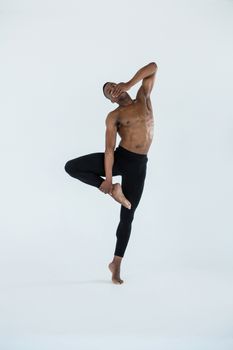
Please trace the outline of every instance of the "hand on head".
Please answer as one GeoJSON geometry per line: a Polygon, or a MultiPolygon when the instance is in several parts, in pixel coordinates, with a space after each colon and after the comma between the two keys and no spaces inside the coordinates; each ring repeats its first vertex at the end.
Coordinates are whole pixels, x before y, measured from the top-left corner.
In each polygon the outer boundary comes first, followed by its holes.
{"type": "Polygon", "coordinates": [[[128,83],[121,82],[117,84],[114,89],[112,95],[113,97],[117,97],[123,92],[129,90],[130,87],[128,83]]]}

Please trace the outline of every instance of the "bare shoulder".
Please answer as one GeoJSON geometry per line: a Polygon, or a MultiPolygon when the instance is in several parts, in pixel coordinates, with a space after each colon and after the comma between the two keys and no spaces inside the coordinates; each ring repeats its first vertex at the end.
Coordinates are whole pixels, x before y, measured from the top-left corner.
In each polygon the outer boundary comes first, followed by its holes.
{"type": "Polygon", "coordinates": [[[141,85],[139,89],[138,90],[136,97],[136,100],[140,102],[144,102],[146,98],[144,91],[144,89],[142,85],[141,85]]]}
{"type": "Polygon", "coordinates": [[[150,95],[148,96],[145,95],[143,86],[141,86],[138,91],[137,94],[136,99],[139,104],[147,107],[148,110],[152,111],[152,105],[150,97],[150,95]]]}
{"type": "Polygon", "coordinates": [[[119,113],[119,109],[118,107],[114,110],[109,112],[107,116],[105,121],[106,125],[116,125],[118,121],[119,113]]]}

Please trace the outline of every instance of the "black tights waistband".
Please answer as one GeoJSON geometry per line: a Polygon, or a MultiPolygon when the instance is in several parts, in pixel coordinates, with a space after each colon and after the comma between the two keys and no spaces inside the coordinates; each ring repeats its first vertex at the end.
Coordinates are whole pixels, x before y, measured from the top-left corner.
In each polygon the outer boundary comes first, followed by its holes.
{"type": "Polygon", "coordinates": [[[116,149],[116,151],[118,151],[123,154],[124,154],[132,159],[145,160],[149,159],[148,158],[147,154],[142,154],[130,151],[123,147],[119,145],[116,149]]]}

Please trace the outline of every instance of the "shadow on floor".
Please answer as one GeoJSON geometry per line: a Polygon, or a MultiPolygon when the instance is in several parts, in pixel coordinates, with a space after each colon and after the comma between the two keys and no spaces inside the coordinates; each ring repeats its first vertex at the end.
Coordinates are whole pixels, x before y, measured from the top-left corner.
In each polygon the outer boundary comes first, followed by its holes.
{"type": "Polygon", "coordinates": [[[72,286],[83,284],[112,284],[112,282],[111,280],[97,279],[91,279],[89,280],[84,280],[64,281],[45,281],[30,283],[25,282],[25,284],[22,283],[20,286],[20,284],[0,286],[0,290],[4,289],[21,288],[30,288],[47,287],[66,286],[74,285],[72,286]]]}

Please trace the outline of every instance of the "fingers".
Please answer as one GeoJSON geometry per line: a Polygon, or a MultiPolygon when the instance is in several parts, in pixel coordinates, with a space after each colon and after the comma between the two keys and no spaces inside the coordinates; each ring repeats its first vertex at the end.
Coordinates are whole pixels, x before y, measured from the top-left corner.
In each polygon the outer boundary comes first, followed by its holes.
{"type": "Polygon", "coordinates": [[[113,92],[113,97],[117,97],[121,94],[122,90],[120,89],[113,92]]]}
{"type": "Polygon", "coordinates": [[[107,194],[108,192],[108,191],[102,188],[100,188],[101,192],[104,192],[102,193],[107,194]]]}
{"type": "Polygon", "coordinates": [[[120,89],[119,87],[115,87],[114,92],[113,90],[113,94],[115,94],[119,93],[120,89]]]}
{"type": "Polygon", "coordinates": [[[121,86],[119,86],[120,84],[116,86],[113,92],[113,97],[116,97],[117,96],[123,91],[121,86]]]}
{"type": "Polygon", "coordinates": [[[112,192],[113,186],[114,185],[110,185],[103,182],[99,188],[100,191],[106,194],[108,193],[109,194],[112,192]]]}

